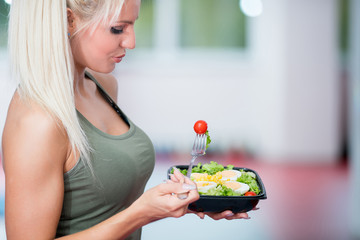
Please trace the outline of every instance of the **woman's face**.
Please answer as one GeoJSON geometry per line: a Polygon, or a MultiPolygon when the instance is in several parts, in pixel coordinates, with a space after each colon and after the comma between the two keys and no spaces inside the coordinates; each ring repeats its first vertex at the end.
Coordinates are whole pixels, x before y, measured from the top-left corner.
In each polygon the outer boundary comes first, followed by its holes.
{"type": "Polygon", "coordinates": [[[71,47],[74,58],[76,68],[81,69],[86,67],[98,72],[109,73],[114,70],[116,63],[119,63],[125,55],[127,49],[133,49],[135,46],[135,41],[134,24],[138,16],[140,5],[140,0],[125,0],[119,17],[117,21],[109,27],[99,24],[99,26],[94,30],[89,29],[78,33],[71,38],[71,47]]]}

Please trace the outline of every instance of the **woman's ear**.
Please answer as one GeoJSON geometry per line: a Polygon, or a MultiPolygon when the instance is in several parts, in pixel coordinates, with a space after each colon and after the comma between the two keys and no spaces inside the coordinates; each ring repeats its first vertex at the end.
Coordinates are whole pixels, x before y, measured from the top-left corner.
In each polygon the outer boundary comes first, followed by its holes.
{"type": "Polygon", "coordinates": [[[76,28],[75,21],[75,15],[71,9],[69,8],[67,8],[67,16],[68,28],[68,32],[71,36],[75,31],[75,26],[76,28]]]}

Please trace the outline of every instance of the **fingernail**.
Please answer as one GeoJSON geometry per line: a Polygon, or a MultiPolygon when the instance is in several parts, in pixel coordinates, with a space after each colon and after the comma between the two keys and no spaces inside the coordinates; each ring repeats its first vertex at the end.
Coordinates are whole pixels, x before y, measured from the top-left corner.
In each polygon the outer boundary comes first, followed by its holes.
{"type": "Polygon", "coordinates": [[[180,193],[176,195],[178,196],[177,197],[182,200],[186,199],[188,197],[188,193],[180,193]]]}
{"type": "Polygon", "coordinates": [[[226,215],[226,217],[230,217],[234,216],[234,213],[230,213],[226,215]]]}
{"type": "Polygon", "coordinates": [[[250,217],[245,217],[247,218],[242,218],[248,220],[252,218],[250,217]]]}
{"type": "Polygon", "coordinates": [[[188,190],[195,190],[196,188],[196,186],[195,185],[187,184],[183,184],[182,187],[183,189],[188,190]]]}
{"type": "Polygon", "coordinates": [[[173,167],[174,172],[177,171],[178,171],[180,170],[175,167],[173,167]]]}

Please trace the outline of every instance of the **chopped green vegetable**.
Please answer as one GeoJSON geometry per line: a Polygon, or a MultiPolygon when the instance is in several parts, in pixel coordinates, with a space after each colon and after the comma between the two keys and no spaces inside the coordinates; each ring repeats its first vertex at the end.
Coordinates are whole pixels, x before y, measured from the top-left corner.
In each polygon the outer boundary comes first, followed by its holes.
{"type": "Polygon", "coordinates": [[[243,170],[241,170],[242,174],[241,175],[237,180],[239,182],[241,182],[249,185],[250,189],[250,191],[252,191],[259,195],[260,191],[260,190],[258,185],[256,179],[253,178],[251,172],[246,172],[243,170]]]}
{"type": "Polygon", "coordinates": [[[234,167],[234,165],[227,165],[225,169],[226,170],[232,170],[234,167]]]}
{"type": "Polygon", "coordinates": [[[246,173],[252,177],[252,178],[256,179],[256,177],[255,173],[249,171],[246,173]]]}
{"type": "Polygon", "coordinates": [[[224,166],[213,161],[210,162],[210,163],[202,165],[202,163],[198,163],[197,166],[193,167],[192,172],[193,173],[206,173],[210,175],[213,175],[220,171],[226,170],[230,170],[234,168],[234,166],[232,165],[227,165],[226,168],[224,166]]]}
{"type": "Polygon", "coordinates": [[[209,174],[212,175],[216,174],[216,172],[222,171],[224,170],[224,166],[220,164],[216,163],[218,162],[211,161],[210,164],[204,164],[202,167],[202,168],[204,171],[204,172],[209,174]]]}
{"type": "Polygon", "coordinates": [[[206,146],[206,150],[211,142],[211,139],[208,131],[205,132],[207,133],[205,133],[207,137],[206,146]]]}
{"type": "Polygon", "coordinates": [[[187,174],[187,169],[182,169],[184,170],[180,170],[181,173],[186,176],[187,174]]]}
{"type": "Polygon", "coordinates": [[[219,184],[216,188],[213,188],[209,190],[206,192],[199,192],[199,194],[203,195],[220,196],[241,196],[241,194],[239,193],[237,193],[231,189],[219,184]]]}
{"type": "Polygon", "coordinates": [[[195,173],[203,173],[203,169],[202,171],[201,166],[203,164],[199,163],[198,164],[198,165],[194,167],[193,166],[192,172],[195,173]]]}

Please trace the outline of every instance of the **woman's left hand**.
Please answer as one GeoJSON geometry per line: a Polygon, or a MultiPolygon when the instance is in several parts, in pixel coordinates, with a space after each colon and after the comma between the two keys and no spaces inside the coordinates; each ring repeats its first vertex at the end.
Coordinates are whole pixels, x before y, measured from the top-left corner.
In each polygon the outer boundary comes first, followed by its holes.
{"type": "Polygon", "coordinates": [[[215,220],[228,219],[226,220],[241,219],[250,219],[250,218],[247,213],[235,213],[235,215],[232,211],[228,210],[225,211],[220,213],[204,212],[196,212],[189,210],[188,209],[188,213],[193,213],[200,217],[202,219],[204,219],[205,216],[209,216],[211,218],[215,220]]]}
{"type": "MultiPolygon", "coordinates": [[[[188,213],[193,213],[200,217],[203,220],[205,216],[209,216],[211,218],[215,220],[228,219],[226,220],[241,219],[250,219],[250,218],[247,213],[233,213],[232,211],[228,210],[225,211],[220,213],[204,212],[196,212],[189,210],[188,209],[188,213]]],[[[169,181],[177,183],[182,183],[191,181],[190,179],[185,176],[176,168],[174,168],[174,173],[170,175],[170,180],[169,181]]],[[[195,186],[196,184],[192,182],[195,186]]]]}

